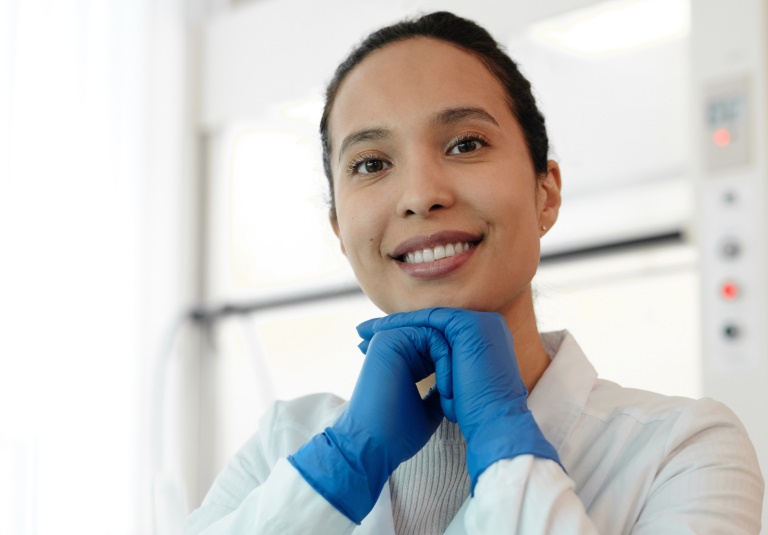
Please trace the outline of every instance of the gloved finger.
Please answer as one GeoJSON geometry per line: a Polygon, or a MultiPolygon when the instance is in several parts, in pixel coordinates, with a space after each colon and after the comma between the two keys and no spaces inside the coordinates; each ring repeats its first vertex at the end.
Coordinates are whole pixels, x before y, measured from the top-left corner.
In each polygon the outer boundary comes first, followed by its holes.
{"type": "Polygon", "coordinates": [[[439,398],[439,402],[441,410],[441,414],[451,422],[456,423],[457,419],[455,414],[454,403],[454,399],[448,399],[441,397],[435,384],[429,391],[424,400],[435,398],[439,398]]]}
{"type": "Polygon", "coordinates": [[[461,319],[462,314],[470,313],[472,312],[459,309],[440,307],[392,314],[378,319],[365,322],[365,330],[377,332],[381,330],[399,328],[408,326],[423,327],[430,327],[439,329],[447,334],[446,330],[453,324],[457,323],[456,319],[461,319]]]}
{"type": "Polygon", "coordinates": [[[358,344],[358,347],[364,355],[367,353],[368,348],[371,339],[375,333],[373,326],[379,318],[374,318],[361,323],[356,327],[357,331],[360,337],[363,339],[361,343],[358,344]]]}
{"type": "Polygon", "coordinates": [[[373,326],[380,318],[373,318],[359,324],[356,329],[360,337],[365,340],[370,340],[375,333],[373,326]]]}
{"type": "MultiPolygon", "coordinates": [[[[427,346],[426,350],[435,366],[436,383],[438,391],[444,399],[449,400],[453,398],[453,392],[452,369],[450,357],[451,353],[450,347],[441,332],[435,329],[427,328],[419,328],[419,331],[423,332],[426,337],[427,346]]],[[[368,348],[370,345],[370,340],[363,340],[358,346],[363,353],[367,353],[368,348]]],[[[423,354],[425,349],[419,344],[419,348],[423,354]]],[[[373,324],[375,320],[368,322],[369,326],[373,324]]]]}
{"type": "Polygon", "coordinates": [[[423,401],[429,421],[434,425],[436,429],[444,416],[444,412],[442,408],[442,399],[438,392],[433,387],[424,398],[423,401]]]}
{"type": "Polygon", "coordinates": [[[371,339],[367,355],[375,353],[381,358],[390,359],[400,357],[406,364],[413,381],[418,382],[435,372],[435,365],[429,356],[429,344],[426,330],[412,327],[388,330],[377,333],[371,339]],[[387,347],[382,352],[382,346],[387,347]]]}
{"type": "Polygon", "coordinates": [[[442,307],[393,314],[379,319],[373,322],[373,330],[377,332],[381,330],[399,328],[407,326],[436,328],[442,332],[453,349],[457,341],[461,341],[467,346],[473,346],[484,343],[490,340],[496,340],[509,348],[513,347],[511,335],[504,318],[501,314],[489,312],[482,312],[442,307]]]}
{"type": "Polygon", "coordinates": [[[446,399],[453,399],[453,387],[451,357],[451,348],[442,333],[436,329],[428,328],[420,328],[426,335],[429,348],[429,355],[435,366],[436,386],[440,396],[446,399]]]}
{"type": "MultiPolygon", "coordinates": [[[[430,323],[430,317],[433,312],[442,309],[438,308],[430,308],[413,311],[396,313],[381,318],[372,319],[363,323],[358,326],[358,332],[363,336],[362,332],[378,332],[382,330],[411,326],[418,327],[439,327],[430,323]]],[[[448,311],[454,309],[444,309],[448,311]]]]}
{"type": "Polygon", "coordinates": [[[454,399],[446,399],[441,396],[440,401],[441,408],[444,415],[448,420],[456,424],[458,420],[455,411],[454,403],[454,399]]]}
{"type": "MultiPolygon", "coordinates": [[[[430,328],[420,328],[426,334],[429,351],[429,355],[433,362],[435,367],[435,378],[436,380],[434,396],[439,398],[442,409],[441,413],[452,422],[456,423],[457,419],[455,413],[453,401],[453,391],[452,368],[450,356],[451,352],[450,347],[441,332],[430,328]]],[[[357,345],[363,353],[366,354],[372,340],[364,340],[357,345]]]]}

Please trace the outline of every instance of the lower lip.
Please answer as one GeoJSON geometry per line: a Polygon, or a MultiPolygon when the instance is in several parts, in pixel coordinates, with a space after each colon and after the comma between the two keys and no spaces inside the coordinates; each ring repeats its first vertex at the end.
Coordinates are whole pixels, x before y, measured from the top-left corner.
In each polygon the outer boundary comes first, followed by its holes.
{"type": "Polygon", "coordinates": [[[398,262],[399,267],[407,274],[413,278],[422,279],[434,279],[444,277],[456,271],[470,259],[479,245],[478,243],[467,251],[450,257],[446,257],[432,262],[414,263],[398,262]]]}

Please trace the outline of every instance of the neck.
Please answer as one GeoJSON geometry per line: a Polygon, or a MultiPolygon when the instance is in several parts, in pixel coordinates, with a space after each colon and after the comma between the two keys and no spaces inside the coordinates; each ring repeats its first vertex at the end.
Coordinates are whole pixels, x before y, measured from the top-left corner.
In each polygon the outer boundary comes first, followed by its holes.
{"type": "Polygon", "coordinates": [[[538,329],[534,312],[532,292],[530,284],[512,304],[508,310],[501,313],[505,316],[508,327],[512,333],[515,353],[522,380],[529,393],[533,390],[551,361],[544,348],[538,329]]]}
{"type": "MultiPolygon", "coordinates": [[[[529,393],[532,391],[551,361],[544,348],[538,329],[534,313],[532,293],[530,286],[522,294],[507,310],[502,312],[506,319],[507,325],[512,333],[515,353],[522,380],[529,393]]],[[[435,383],[434,375],[431,375],[417,384],[420,393],[423,397],[435,383]]]]}

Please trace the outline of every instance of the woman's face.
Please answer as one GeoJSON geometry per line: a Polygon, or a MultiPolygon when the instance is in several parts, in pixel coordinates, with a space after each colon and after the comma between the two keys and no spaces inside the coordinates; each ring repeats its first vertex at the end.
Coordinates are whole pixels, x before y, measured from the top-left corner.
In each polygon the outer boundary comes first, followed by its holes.
{"type": "Polygon", "coordinates": [[[547,177],[537,180],[519,125],[510,112],[502,86],[475,56],[444,42],[421,37],[396,43],[374,52],[349,73],[338,92],[330,118],[331,156],[337,218],[331,222],[362,289],[377,306],[387,313],[442,306],[502,312],[506,317],[530,297],[530,282],[538,266],[541,226],[552,227],[559,204],[559,171],[552,161],[547,177]]]}

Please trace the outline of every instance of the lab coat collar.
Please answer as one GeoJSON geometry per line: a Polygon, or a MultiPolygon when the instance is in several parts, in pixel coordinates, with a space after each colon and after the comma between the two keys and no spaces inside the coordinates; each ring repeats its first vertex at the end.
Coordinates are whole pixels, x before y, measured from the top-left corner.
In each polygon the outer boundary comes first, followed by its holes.
{"type": "Polygon", "coordinates": [[[567,330],[540,334],[543,344],[552,361],[530,394],[528,400],[528,406],[546,439],[559,451],[583,410],[597,379],[597,373],[571,334],[567,330]]]}

